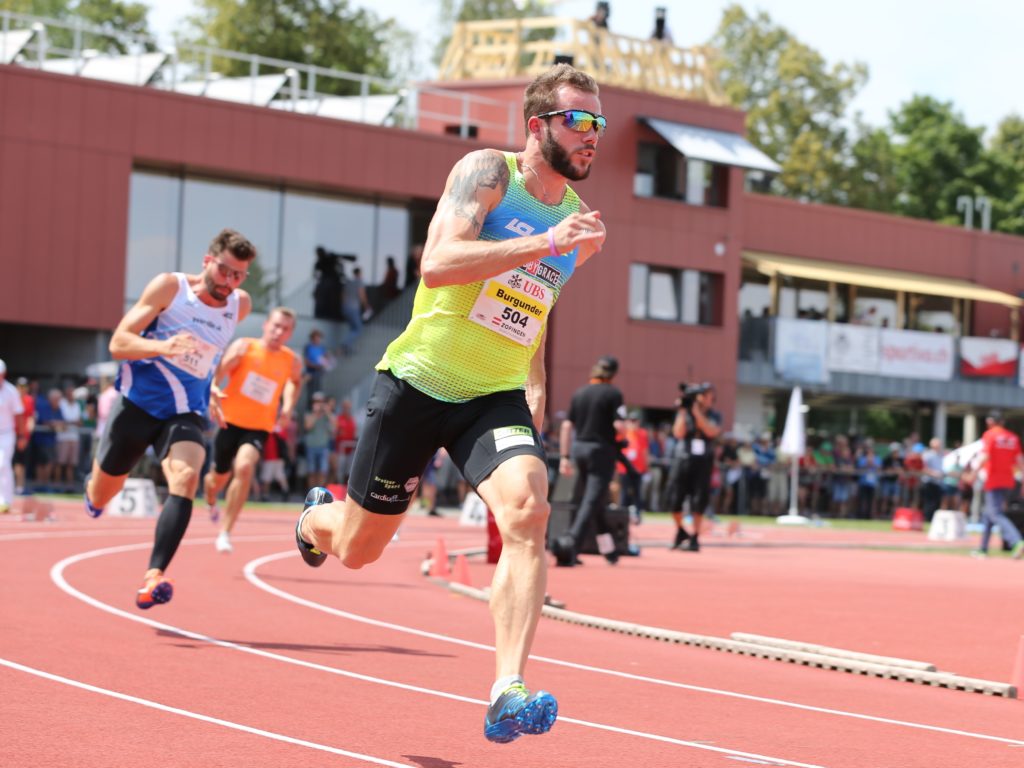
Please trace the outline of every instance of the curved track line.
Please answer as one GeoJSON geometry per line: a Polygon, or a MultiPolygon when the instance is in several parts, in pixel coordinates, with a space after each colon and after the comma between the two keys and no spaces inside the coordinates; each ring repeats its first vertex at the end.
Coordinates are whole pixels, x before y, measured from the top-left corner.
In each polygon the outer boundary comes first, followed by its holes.
{"type": "Polygon", "coordinates": [[[396,768],[409,768],[410,764],[394,762],[273,732],[163,704],[158,702],[103,688],[36,669],[0,657],[0,665],[55,682],[146,707],[248,733],[270,739],[356,759],[378,765],[396,768]]]}
{"type": "MultiPolygon", "coordinates": [[[[1002,737],[842,710],[818,707],[789,701],[682,683],[531,654],[531,660],[574,669],[675,688],[808,711],[948,734],[999,742],[1015,746],[1024,746],[1023,740],[1002,737]]],[[[243,570],[246,579],[256,587],[288,601],[345,619],[454,644],[493,652],[495,647],[470,641],[382,621],[354,614],[302,598],[269,585],[256,574],[256,569],[267,563],[293,556],[295,551],[286,551],[257,558],[246,564],[243,570]]]]}
{"type": "MultiPolygon", "coordinates": [[[[62,591],[102,611],[194,640],[282,662],[385,686],[440,697],[450,700],[487,706],[488,702],[442,691],[416,686],[305,661],[288,656],[245,646],[197,633],[130,613],[102,602],[72,587],[62,575],[67,567],[89,559],[143,549],[152,546],[148,543],[105,548],[67,557],[55,564],[50,571],[51,579],[62,591]]],[[[559,717],[560,721],[649,740],[760,761],[768,761],[772,764],[797,768],[823,768],[821,766],[695,742],[593,722],[564,717],[559,717]]],[[[410,630],[394,624],[397,630],[410,630]]],[[[294,550],[288,554],[295,556],[294,550]]]]}

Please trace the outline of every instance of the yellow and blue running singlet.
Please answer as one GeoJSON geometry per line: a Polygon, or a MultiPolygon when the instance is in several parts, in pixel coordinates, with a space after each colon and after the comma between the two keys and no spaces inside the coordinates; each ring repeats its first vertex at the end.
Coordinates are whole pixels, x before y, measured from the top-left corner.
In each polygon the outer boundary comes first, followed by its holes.
{"type": "MultiPolygon", "coordinates": [[[[496,392],[524,388],[532,357],[540,342],[552,306],[575,268],[578,248],[556,257],[547,256],[492,278],[470,284],[428,288],[421,282],[417,290],[411,320],[405,331],[390,344],[376,369],[387,370],[438,401],[457,403],[496,392]]],[[[514,153],[504,153],[509,170],[509,186],[499,205],[485,219],[479,239],[493,241],[543,233],[580,208],[579,196],[567,185],[562,202],[556,206],[544,205],[528,193],[514,153]]]]}

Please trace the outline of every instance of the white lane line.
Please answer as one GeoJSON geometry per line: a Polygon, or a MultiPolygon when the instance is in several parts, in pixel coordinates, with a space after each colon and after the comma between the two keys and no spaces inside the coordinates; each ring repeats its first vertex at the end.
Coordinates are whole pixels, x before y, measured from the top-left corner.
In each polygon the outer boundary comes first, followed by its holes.
{"type": "Polygon", "coordinates": [[[0,665],[62,684],[146,707],[278,741],[347,757],[377,765],[399,768],[409,768],[409,764],[395,762],[285,735],[171,706],[53,674],[12,661],[0,657],[0,665]]]}
{"type": "MultiPolygon", "coordinates": [[[[559,666],[653,684],[819,713],[979,739],[995,741],[1013,746],[1024,746],[1024,740],[996,736],[938,726],[804,704],[731,691],[687,684],[532,654],[529,659],[559,666]]],[[[256,570],[264,564],[294,556],[294,551],[286,551],[257,558],[247,563],[244,569],[245,577],[255,586],[288,601],[342,618],[392,630],[462,646],[493,652],[492,646],[373,619],[344,611],[299,597],[268,584],[256,574],[256,570]]]]}
{"type": "MultiPolygon", "coordinates": [[[[489,702],[441,691],[370,676],[241,645],[186,630],[119,609],[102,602],[72,587],[63,576],[67,567],[89,559],[148,548],[150,543],[105,548],[67,557],[54,565],[50,570],[51,579],[64,592],[102,611],[194,640],[290,664],[371,683],[486,707],[489,702]]],[[[559,721],[635,737],[732,756],[743,757],[770,761],[775,764],[797,768],[824,768],[817,765],[764,756],[759,754],[713,746],[610,725],[564,717],[560,717],[559,721]]],[[[410,629],[394,625],[399,630],[410,629]]]]}

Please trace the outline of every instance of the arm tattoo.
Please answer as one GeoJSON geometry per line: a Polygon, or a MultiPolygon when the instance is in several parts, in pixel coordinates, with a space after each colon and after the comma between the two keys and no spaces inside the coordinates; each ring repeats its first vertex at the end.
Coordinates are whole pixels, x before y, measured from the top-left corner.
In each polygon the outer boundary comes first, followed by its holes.
{"type": "Polygon", "coordinates": [[[448,197],[454,214],[470,222],[473,228],[474,237],[479,235],[488,211],[483,209],[477,196],[479,188],[485,187],[492,190],[500,188],[503,196],[509,181],[509,172],[504,157],[490,152],[480,152],[475,158],[465,160],[464,166],[453,178],[448,197]]]}

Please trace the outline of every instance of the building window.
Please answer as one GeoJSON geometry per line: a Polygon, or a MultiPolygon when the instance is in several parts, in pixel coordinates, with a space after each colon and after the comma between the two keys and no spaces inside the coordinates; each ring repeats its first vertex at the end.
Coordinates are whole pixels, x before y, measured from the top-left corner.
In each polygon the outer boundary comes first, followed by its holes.
{"type": "Polygon", "coordinates": [[[265,187],[186,177],[183,196],[180,253],[180,268],[187,273],[197,273],[202,269],[204,256],[213,238],[224,228],[234,229],[247,238],[257,248],[257,257],[249,266],[249,275],[243,287],[252,297],[254,312],[264,312],[277,303],[278,290],[281,196],[280,190],[265,187]]]}
{"type": "Polygon", "coordinates": [[[133,304],[141,295],[145,287],[154,276],[162,272],[172,272],[180,269],[178,240],[182,181],[179,177],[147,172],[134,172],[131,178],[125,288],[126,303],[133,304]]]}
{"type": "Polygon", "coordinates": [[[694,205],[717,207],[727,207],[729,167],[685,157],[671,146],[642,141],[638,146],[636,171],[634,179],[634,194],[639,197],[654,197],[678,200],[694,205]]]}
{"type": "MultiPolygon", "coordinates": [[[[199,272],[210,240],[224,227],[236,229],[253,242],[259,252],[243,288],[252,295],[254,312],[264,312],[277,303],[292,307],[301,317],[341,318],[329,308],[340,301],[340,284],[359,266],[370,295],[384,280],[390,258],[398,271],[398,285],[404,285],[411,232],[425,230],[407,206],[302,192],[280,187],[135,169],[132,173],[125,289],[126,306],[135,303],[150,280],[159,272],[199,272]],[[324,263],[336,266],[336,284],[325,278],[324,263]],[[327,313],[317,312],[317,296],[328,309],[327,313]]],[[[419,217],[420,204],[412,207],[419,217]]]]}
{"type": "Polygon", "coordinates": [[[721,312],[723,275],[687,269],[679,269],[639,264],[634,264],[630,266],[629,310],[631,319],[654,320],[691,325],[720,326],[722,322],[721,312]]]}

